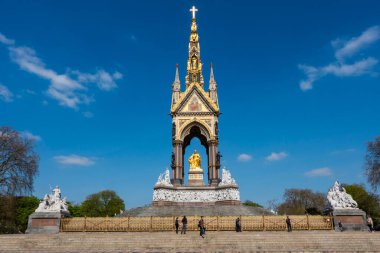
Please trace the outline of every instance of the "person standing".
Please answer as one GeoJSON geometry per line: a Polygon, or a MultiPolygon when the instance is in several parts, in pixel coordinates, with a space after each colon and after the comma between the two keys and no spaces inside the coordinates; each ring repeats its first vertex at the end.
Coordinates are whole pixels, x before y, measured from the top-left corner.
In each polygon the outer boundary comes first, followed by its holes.
{"type": "Polygon", "coordinates": [[[373,221],[370,215],[368,215],[367,220],[367,225],[369,229],[369,232],[374,232],[373,223],[373,221]]]}
{"type": "Polygon", "coordinates": [[[182,227],[181,234],[186,234],[187,226],[187,220],[186,216],[183,216],[182,221],[182,227]]]}
{"type": "Polygon", "coordinates": [[[343,232],[343,226],[341,220],[339,220],[338,223],[338,230],[341,232],[343,232]]]}
{"type": "Polygon", "coordinates": [[[235,222],[235,228],[236,232],[241,232],[241,221],[239,217],[238,217],[235,222]]]}
{"type": "Polygon", "coordinates": [[[175,222],[176,234],[178,234],[179,226],[179,221],[178,217],[176,217],[175,222]]]}
{"type": "Polygon", "coordinates": [[[203,239],[204,238],[205,232],[205,224],[203,218],[203,216],[201,216],[201,218],[198,223],[198,226],[200,230],[200,235],[203,239]]]}
{"type": "Polygon", "coordinates": [[[292,232],[291,218],[290,220],[289,216],[287,216],[286,220],[287,230],[288,232],[292,232]]]}

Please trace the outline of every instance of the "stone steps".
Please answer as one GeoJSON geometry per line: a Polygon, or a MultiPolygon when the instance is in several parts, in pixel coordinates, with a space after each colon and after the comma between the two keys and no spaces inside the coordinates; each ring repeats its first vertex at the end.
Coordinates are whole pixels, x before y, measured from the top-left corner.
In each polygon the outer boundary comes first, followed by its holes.
{"type": "Polygon", "coordinates": [[[189,232],[185,235],[177,235],[172,232],[156,232],[150,233],[146,232],[126,233],[64,233],[53,235],[0,235],[0,253],[39,252],[52,252],[56,253],[65,252],[69,253],[84,252],[94,253],[101,252],[210,252],[380,252],[380,233],[356,232],[308,231],[296,231],[291,233],[283,232],[244,232],[240,233],[228,232],[211,232],[207,232],[206,239],[202,239],[197,232],[189,232]]]}

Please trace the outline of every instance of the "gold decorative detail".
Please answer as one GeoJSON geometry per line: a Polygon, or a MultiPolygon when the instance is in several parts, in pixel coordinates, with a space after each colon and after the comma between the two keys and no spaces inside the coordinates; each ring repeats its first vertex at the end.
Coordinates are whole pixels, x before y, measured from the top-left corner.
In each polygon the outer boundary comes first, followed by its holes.
{"type": "Polygon", "coordinates": [[[179,127],[180,127],[188,120],[180,120],[179,123],[179,127]]]}
{"type": "Polygon", "coordinates": [[[204,121],[210,128],[211,126],[211,120],[206,120],[204,121]]]}
{"type": "Polygon", "coordinates": [[[202,171],[201,166],[201,157],[196,150],[195,150],[193,154],[192,154],[188,160],[190,167],[190,171],[202,171]]]}
{"type": "Polygon", "coordinates": [[[174,113],[182,104],[186,99],[193,89],[193,87],[198,89],[197,90],[207,102],[212,109],[217,112],[219,112],[219,108],[218,105],[214,104],[216,103],[210,99],[209,94],[205,92],[201,86],[197,83],[192,83],[181,96],[177,103],[173,105],[171,112],[174,113]]]}

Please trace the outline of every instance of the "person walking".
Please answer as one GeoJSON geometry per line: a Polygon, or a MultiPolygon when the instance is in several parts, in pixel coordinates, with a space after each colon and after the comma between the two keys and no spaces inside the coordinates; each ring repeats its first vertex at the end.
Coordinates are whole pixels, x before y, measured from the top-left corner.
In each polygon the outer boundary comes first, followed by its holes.
{"type": "Polygon", "coordinates": [[[238,217],[235,222],[235,228],[236,232],[241,232],[241,221],[239,217],[238,217]]]}
{"type": "Polygon", "coordinates": [[[175,223],[176,234],[178,234],[179,226],[179,218],[177,217],[176,216],[175,223]]]}
{"type": "Polygon", "coordinates": [[[369,232],[374,232],[373,221],[370,215],[368,215],[367,220],[367,225],[369,229],[369,232]]]}
{"type": "Polygon", "coordinates": [[[182,221],[182,227],[181,234],[186,234],[187,226],[187,220],[186,216],[183,216],[182,221]]]}
{"type": "Polygon", "coordinates": [[[291,218],[290,220],[289,216],[287,216],[286,220],[287,230],[288,232],[292,232],[291,218]]]}
{"type": "Polygon", "coordinates": [[[201,216],[201,218],[198,223],[198,226],[200,230],[200,235],[203,239],[204,238],[205,232],[205,224],[203,218],[203,216],[201,216]]]}

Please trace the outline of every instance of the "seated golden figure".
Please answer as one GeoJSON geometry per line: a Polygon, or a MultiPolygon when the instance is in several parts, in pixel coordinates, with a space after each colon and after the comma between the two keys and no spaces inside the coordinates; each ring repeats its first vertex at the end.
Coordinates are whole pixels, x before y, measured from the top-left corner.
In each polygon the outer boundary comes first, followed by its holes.
{"type": "Polygon", "coordinates": [[[189,157],[188,161],[190,166],[190,171],[202,171],[201,166],[201,158],[197,151],[195,150],[193,154],[189,157]]]}

